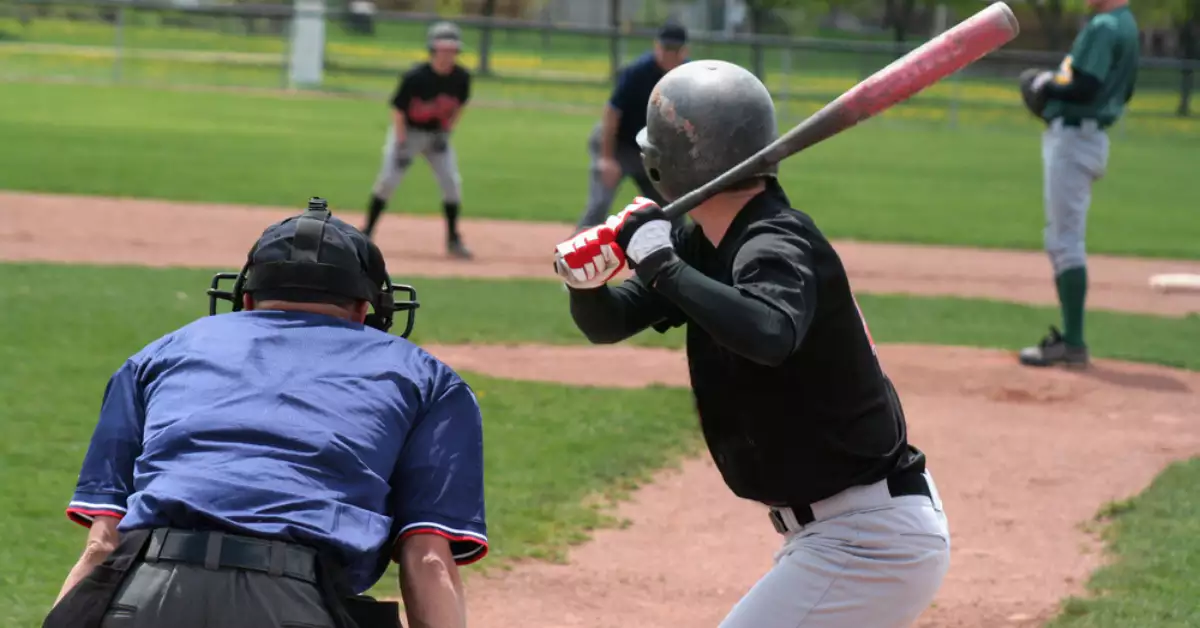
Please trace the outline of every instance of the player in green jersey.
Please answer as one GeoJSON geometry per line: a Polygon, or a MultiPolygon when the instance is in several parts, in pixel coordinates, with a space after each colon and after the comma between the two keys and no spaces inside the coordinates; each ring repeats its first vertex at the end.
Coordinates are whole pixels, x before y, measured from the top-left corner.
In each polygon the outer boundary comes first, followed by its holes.
{"type": "Polygon", "coordinates": [[[1109,138],[1106,130],[1121,117],[1134,92],[1140,53],[1139,29],[1126,0],[1086,0],[1093,13],[1056,71],[1047,70],[1029,74],[1029,80],[1022,80],[1022,93],[1033,112],[1048,124],[1042,139],[1045,223],[1044,244],[1052,265],[1062,312],[1062,332],[1055,325],[1038,345],[1021,350],[1020,363],[1035,366],[1086,366],[1090,357],[1084,337],[1084,310],[1088,283],[1085,247],[1085,227],[1094,182],[1105,175],[1109,153],[1109,138]]]}

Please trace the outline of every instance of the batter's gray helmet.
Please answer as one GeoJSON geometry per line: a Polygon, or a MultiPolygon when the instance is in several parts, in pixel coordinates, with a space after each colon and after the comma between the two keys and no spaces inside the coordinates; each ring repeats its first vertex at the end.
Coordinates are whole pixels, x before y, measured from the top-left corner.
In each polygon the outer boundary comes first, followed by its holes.
{"type": "MultiPolygon", "coordinates": [[[[776,139],[777,130],[774,104],[768,90],[754,74],[738,65],[718,60],[699,60],[680,65],[663,76],[653,89],[647,108],[647,124],[636,136],[646,172],[655,188],[668,200],[676,199],[710,181],[765,147],[776,139]]],[[[769,166],[754,176],[776,176],[778,166],[769,166]]]]}
{"type": "Polygon", "coordinates": [[[429,29],[427,35],[427,46],[431,51],[437,42],[445,41],[454,42],[460,49],[462,40],[461,32],[458,26],[450,22],[435,22],[429,29]]]}

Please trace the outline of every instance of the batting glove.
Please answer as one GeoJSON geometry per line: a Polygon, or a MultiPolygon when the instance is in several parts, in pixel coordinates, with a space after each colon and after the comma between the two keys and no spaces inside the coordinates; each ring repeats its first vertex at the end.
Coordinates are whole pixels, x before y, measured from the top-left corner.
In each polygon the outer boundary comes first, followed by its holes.
{"type": "Polygon", "coordinates": [[[588,229],[557,245],[555,255],[555,271],[568,287],[579,290],[595,289],[604,285],[625,267],[626,261],[624,253],[615,243],[615,231],[606,223],[588,229]]]}
{"type": "Polygon", "coordinates": [[[674,246],[671,238],[672,226],[664,211],[653,201],[644,197],[638,197],[619,214],[610,218],[607,224],[612,225],[616,235],[615,242],[628,258],[630,267],[644,280],[651,280],[665,264],[674,258],[674,246]]]}

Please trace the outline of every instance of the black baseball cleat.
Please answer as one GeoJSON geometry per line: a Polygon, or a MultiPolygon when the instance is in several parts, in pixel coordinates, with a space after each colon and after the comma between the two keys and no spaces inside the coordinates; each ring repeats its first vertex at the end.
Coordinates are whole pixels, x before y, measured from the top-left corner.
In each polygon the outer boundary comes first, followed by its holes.
{"type": "Polygon", "coordinates": [[[1089,365],[1089,353],[1086,346],[1072,346],[1067,344],[1056,327],[1051,326],[1048,334],[1040,341],[1038,345],[1022,349],[1019,354],[1019,360],[1022,365],[1044,367],[1059,365],[1074,368],[1083,368],[1089,365]]]}
{"type": "Polygon", "coordinates": [[[455,238],[448,240],[447,247],[448,254],[453,257],[465,260],[473,259],[473,254],[462,244],[461,239],[455,238]]]}

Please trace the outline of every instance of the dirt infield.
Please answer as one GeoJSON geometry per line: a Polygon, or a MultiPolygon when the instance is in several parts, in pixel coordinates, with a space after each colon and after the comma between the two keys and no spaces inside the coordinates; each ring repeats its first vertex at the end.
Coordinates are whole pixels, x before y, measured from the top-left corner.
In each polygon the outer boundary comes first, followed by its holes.
{"type": "MultiPolygon", "coordinates": [[[[164,203],[144,200],[54,196],[0,192],[0,206],[6,219],[0,226],[0,259],[240,268],[248,247],[268,223],[296,212],[289,209],[199,204],[164,203]],[[54,246],[47,245],[46,237],[53,237],[54,246]]],[[[1032,304],[1056,304],[1048,259],[1041,253],[851,242],[835,242],[858,292],[977,297],[1032,304]]],[[[571,225],[473,220],[463,221],[462,233],[478,259],[471,264],[445,259],[443,225],[439,217],[416,217],[385,214],[376,237],[394,276],[462,276],[504,278],[524,277],[554,280],[547,257],[556,243],[571,233],[571,225]]],[[[1149,277],[1161,273],[1200,273],[1200,261],[1150,260],[1090,255],[1088,308],[1177,316],[1200,311],[1200,294],[1160,294],[1149,289],[1149,277]]]]}
{"type": "MultiPolygon", "coordinates": [[[[1200,454],[1200,374],[1103,360],[1085,373],[1018,368],[1011,354],[962,348],[884,345],[880,356],[904,400],[913,442],[927,451],[949,515],[953,536],[953,562],[945,586],[919,625],[944,627],[1033,626],[1053,613],[1061,597],[1074,593],[1101,559],[1096,543],[1080,527],[1104,502],[1137,494],[1169,461],[1200,454]]],[[[527,562],[506,573],[472,574],[467,583],[472,627],[713,626],[767,567],[780,541],[759,507],[731,496],[705,456],[665,472],[616,511],[632,523],[624,529],[596,531],[592,541],[574,549],[566,566],[527,562]]],[[[226,267],[240,267],[246,248],[266,224],[289,213],[280,209],[202,206],[0,193],[0,259],[226,267]]],[[[1054,303],[1045,260],[1040,254],[848,243],[840,247],[858,291],[978,296],[1032,303],[1054,303]]],[[[396,276],[549,277],[545,253],[569,226],[466,222],[462,231],[480,259],[467,264],[443,259],[440,220],[387,216],[379,238],[396,276]],[[521,251],[504,242],[521,242],[521,251]]],[[[519,379],[618,386],[687,385],[687,369],[679,352],[617,347],[469,346],[431,346],[429,350],[457,368],[519,379]],[[599,369],[595,365],[610,360],[621,368],[599,369]],[[586,374],[579,367],[583,351],[589,355],[586,374]],[[610,381],[595,382],[597,372],[610,374],[610,381]]],[[[1200,271],[1200,264],[1093,258],[1091,301],[1099,308],[1177,315],[1200,310],[1200,295],[1155,295],[1145,285],[1150,273],[1200,271]]]]}

